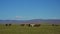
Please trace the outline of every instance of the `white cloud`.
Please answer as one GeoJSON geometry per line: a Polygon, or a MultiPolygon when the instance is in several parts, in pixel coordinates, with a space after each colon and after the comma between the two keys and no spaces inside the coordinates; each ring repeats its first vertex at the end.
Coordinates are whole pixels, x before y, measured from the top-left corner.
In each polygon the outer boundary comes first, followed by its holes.
{"type": "Polygon", "coordinates": [[[22,18],[24,17],[21,16],[16,16],[17,19],[22,18]]]}
{"type": "Polygon", "coordinates": [[[60,19],[60,18],[56,17],[52,17],[49,19],[60,19]]]}
{"type": "Polygon", "coordinates": [[[59,17],[48,17],[46,18],[40,18],[43,19],[60,19],[59,17]]]}
{"type": "Polygon", "coordinates": [[[60,18],[56,17],[53,17],[53,19],[60,19],[60,18]]]}

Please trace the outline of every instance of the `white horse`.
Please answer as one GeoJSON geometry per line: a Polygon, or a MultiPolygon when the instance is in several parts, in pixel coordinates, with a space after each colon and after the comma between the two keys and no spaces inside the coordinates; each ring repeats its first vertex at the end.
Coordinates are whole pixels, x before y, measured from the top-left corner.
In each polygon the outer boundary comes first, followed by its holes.
{"type": "Polygon", "coordinates": [[[35,24],[29,24],[33,27],[35,24]]]}

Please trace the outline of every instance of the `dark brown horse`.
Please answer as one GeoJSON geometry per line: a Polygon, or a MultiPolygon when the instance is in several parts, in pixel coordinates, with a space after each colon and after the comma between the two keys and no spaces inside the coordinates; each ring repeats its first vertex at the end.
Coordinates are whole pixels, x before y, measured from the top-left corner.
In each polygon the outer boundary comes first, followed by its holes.
{"type": "Polygon", "coordinates": [[[40,24],[35,24],[34,27],[40,27],[42,25],[40,24]]]}
{"type": "Polygon", "coordinates": [[[8,26],[8,24],[5,24],[5,26],[8,26]]]}
{"type": "Polygon", "coordinates": [[[25,26],[25,24],[20,24],[20,26],[25,26]]]}
{"type": "Polygon", "coordinates": [[[8,25],[11,26],[11,24],[8,25]]]}

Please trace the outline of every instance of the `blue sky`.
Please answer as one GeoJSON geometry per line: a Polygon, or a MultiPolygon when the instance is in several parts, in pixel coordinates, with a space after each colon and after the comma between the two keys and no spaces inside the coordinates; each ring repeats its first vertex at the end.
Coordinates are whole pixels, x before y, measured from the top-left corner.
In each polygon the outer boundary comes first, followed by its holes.
{"type": "Polygon", "coordinates": [[[0,19],[5,20],[12,20],[10,19],[16,20],[17,19],[24,20],[37,19],[57,19],[55,18],[60,19],[60,0],[0,0],[0,19]]]}

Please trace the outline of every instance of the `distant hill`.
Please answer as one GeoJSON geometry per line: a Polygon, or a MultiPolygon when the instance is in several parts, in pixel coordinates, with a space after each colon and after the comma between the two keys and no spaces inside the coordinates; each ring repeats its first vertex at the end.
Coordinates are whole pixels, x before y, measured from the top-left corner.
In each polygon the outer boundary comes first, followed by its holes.
{"type": "Polygon", "coordinates": [[[60,24],[60,19],[34,19],[30,20],[0,20],[0,24],[12,23],[18,24],[27,23],[40,23],[40,24],[44,23],[55,24],[60,24]]]}

